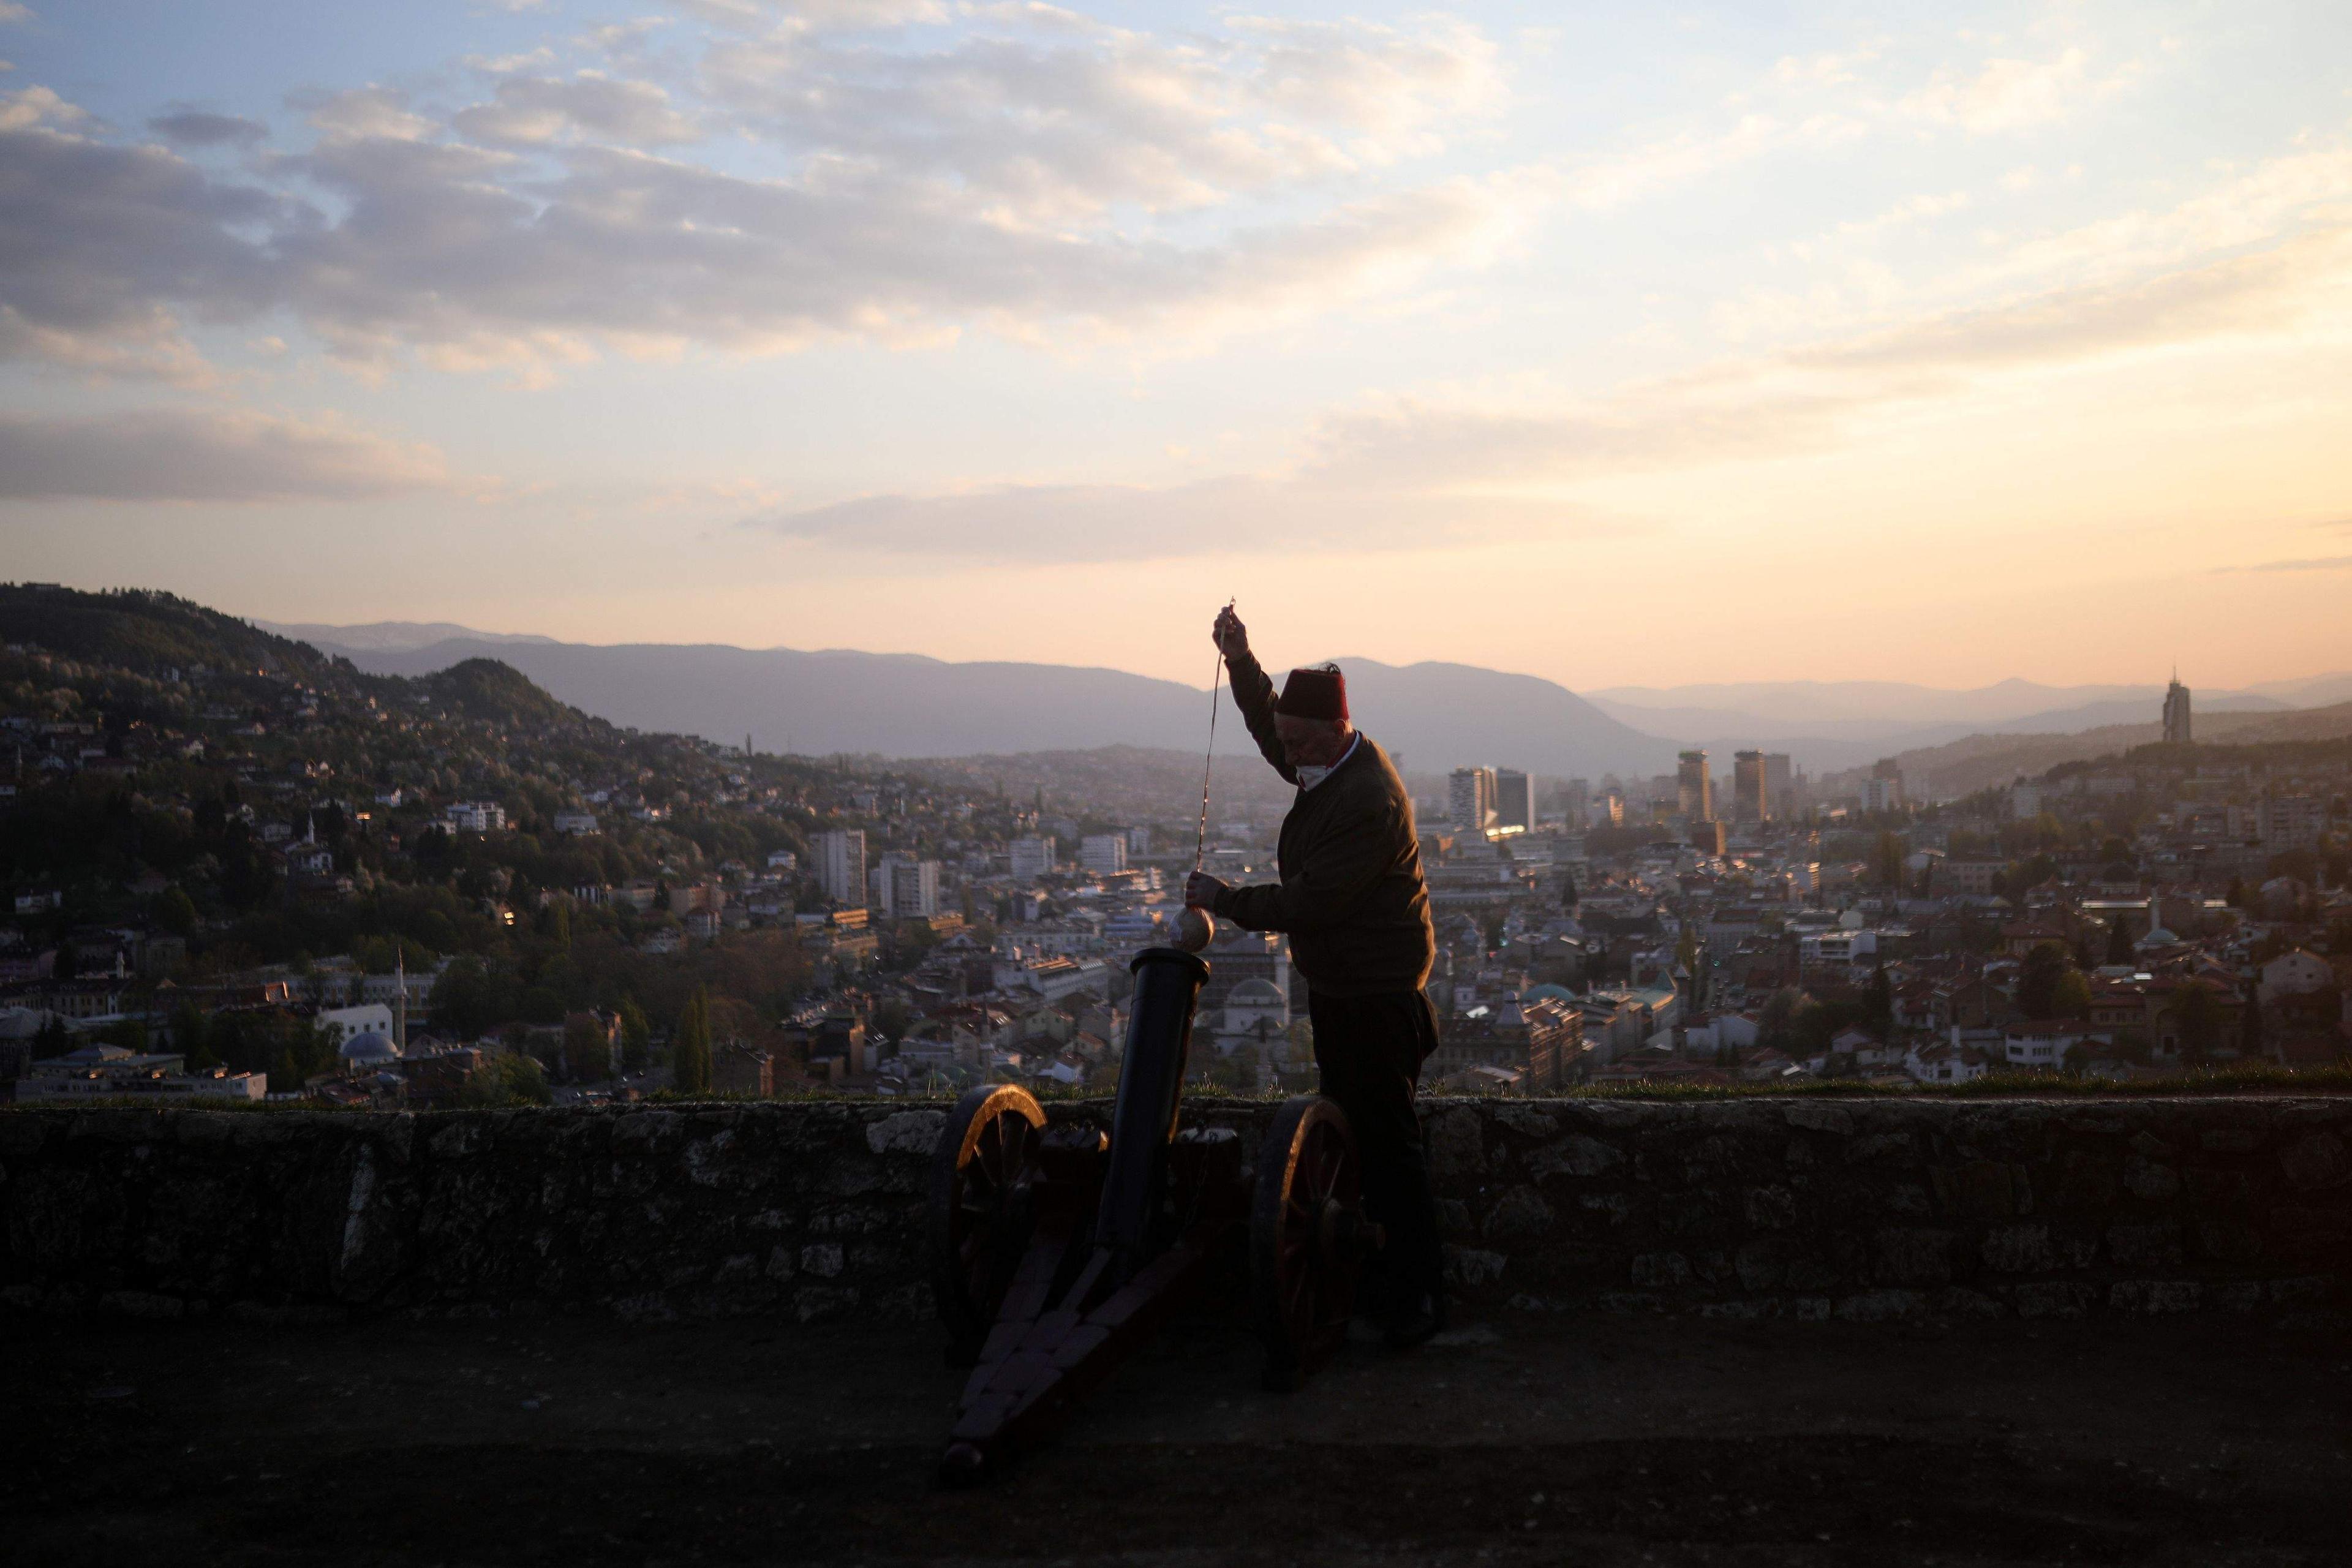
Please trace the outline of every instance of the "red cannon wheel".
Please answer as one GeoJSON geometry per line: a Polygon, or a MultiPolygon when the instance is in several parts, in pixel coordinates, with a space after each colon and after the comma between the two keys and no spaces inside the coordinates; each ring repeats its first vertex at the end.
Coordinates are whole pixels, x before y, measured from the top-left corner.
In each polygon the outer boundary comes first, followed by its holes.
{"type": "Polygon", "coordinates": [[[1259,1153],[1253,1205],[1251,1246],[1255,1315],[1265,1352],[1265,1382],[1270,1389],[1295,1389],[1339,1345],[1352,1313],[1362,1254],[1377,1237],[1361,1216],[1360,1164],[1348,1119],[1336,1103],[1317,1096],[1298,1096],[1280,1106],[1259,1153]]]}
{"type": "Polygon", "coordinates": [[[965,1365],[974,1360],[996,1316],[1034,1226],[1030,1190],[1039,1170],[1039,1148],[1045,1117],[1030,1092],[1013,1085],[982,1085],[966,1091],[949,1116],[934,1149],[928,1215],[933,1289],[940,1316],[949,1331],[950,1362],[965,1365]]]}

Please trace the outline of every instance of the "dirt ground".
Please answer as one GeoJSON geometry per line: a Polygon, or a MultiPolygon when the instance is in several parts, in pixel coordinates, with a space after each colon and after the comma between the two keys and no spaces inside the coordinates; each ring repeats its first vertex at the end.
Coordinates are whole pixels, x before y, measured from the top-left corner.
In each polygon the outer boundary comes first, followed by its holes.
{"type": "Polygon", "coordinates": [[[1249,1341],[1222,1321],[1184,1324],[1102,1389],[1063,1436],[982,1489],[945,1493],[929,1483],[958,1384],[929,1330],[729,1323],[657,1328],[530,1319],[312,1328],[83,1325],[0,1319],[0,1542],[10,1563],[644,1564],[685,1563],[1702,1564],[2342,1564],[2352,1562],[2352,1332],[2323,1321],[2285,1328],[2213,1321],[1931,1329],[1499,1313],[1408,1357],[1354,1344],[1301,1394],[1260,1393],[1249,1341]]]}

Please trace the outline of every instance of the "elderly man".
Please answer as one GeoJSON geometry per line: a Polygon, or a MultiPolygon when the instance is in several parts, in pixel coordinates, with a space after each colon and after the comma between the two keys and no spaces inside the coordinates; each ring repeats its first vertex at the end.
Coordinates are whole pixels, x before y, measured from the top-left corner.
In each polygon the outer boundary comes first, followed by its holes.
{"type": "Polygon", "coordinates": [[[1244,929],[1289,934],[1294,962],[1306,980],[1321,1089],[1344,1109],[1358,1140],[1367,1207],[1390,1231],[1381,1298],[1373,1302],[1391,1345],[1418,1345],[1444,1326],[1444,1313],[1437,1215],[1429,1187],[1414,1099],[1421,1067],[1436,1044],[1436,1019],[1424,992],[1435,949],[1410,796],[1384,752],[1349,724],[1343,677],[1335,668],[1294,669],[1279,696],[1249,649],[1246,629],[1228,606],[1215,620],[1212,636],[1225,658],[1235,701],[1267,762],[1298,790],[1279,833],[1278,883],[1235,887],[1197,871],[1187,883],[1186,901],[1244,929]]]}

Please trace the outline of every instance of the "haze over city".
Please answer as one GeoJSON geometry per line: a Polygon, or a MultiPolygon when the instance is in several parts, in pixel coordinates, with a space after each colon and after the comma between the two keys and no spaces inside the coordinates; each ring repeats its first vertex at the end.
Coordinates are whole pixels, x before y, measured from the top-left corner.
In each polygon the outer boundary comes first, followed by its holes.
{"type": "Polygon", "coordinates": [[[269,3],[178,5],[0,5],[0,527],[15,574],[90,587],[139,583],[276,622],[444,621],[581,642],[724,642],[1103,666],[1201,685],[1207,610],[1236,595],[1276,655],[1459,660],[1591,689],[1759,679],[2159,684],[2176,664],[2200,687],[2241,689],[2343,668],[2349,479],[2352,14],[2329,4],[1688,6],[1569,16],[1540,6],[1073,9],[868,0],[808,5],[416,4],[382,12],[269,3]]]}

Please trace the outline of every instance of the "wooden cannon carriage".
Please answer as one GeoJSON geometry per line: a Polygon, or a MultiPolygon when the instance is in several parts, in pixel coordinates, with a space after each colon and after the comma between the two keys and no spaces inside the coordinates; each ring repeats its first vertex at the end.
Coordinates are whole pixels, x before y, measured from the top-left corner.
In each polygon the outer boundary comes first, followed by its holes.
{"type": "Polygon", "coordinates": [[[1195,1001],[1210,965],[1191,952],[1157,946],[1139,952],[1123,1063],[1108,1133],[1089,1121],[1048,1128],[1037,1100],[1017,1085],[980,1085],[960,1100],[935,1149],[929,1211],[934,1287],[953,1363],[972,1367],[939,1473],[950,1485],[979,1480],[1047,1431],[1199,1289],[1222,1250],[1245,1230],[1254,1322],[1265,1347],[1267,1386],[1296,1388],[1345,1336],[1362,1261],[1383,1239],[1362,1214],[1354,1138],[1339,1106],[1316,1095],[1283,1103],[1252,1163],[1233,1130],[1178,1125],[1195,1001]]]}

